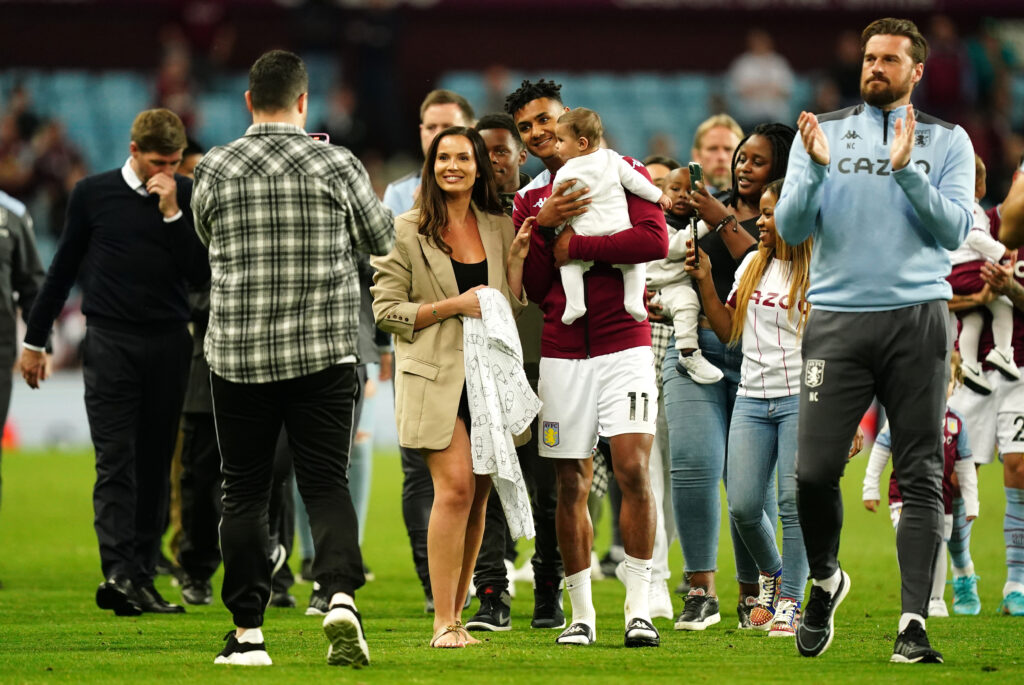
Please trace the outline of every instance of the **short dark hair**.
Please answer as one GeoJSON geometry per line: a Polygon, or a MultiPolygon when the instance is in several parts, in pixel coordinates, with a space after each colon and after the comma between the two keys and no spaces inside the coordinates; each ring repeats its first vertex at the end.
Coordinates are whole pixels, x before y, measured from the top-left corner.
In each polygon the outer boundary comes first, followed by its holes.
{"type": "Polygon", "coordinates": [[[184,125],[178,115],[167,109],[151,109],[139,113],[133,122],[130,133],[131,141],[135,143],[140,152],[155,152],[162,155],[170,155],[181,151],[187,146],[187,139],[184,125]]]}
{"type": "Polygon", "coordinates": [[[913,21],[907,19],[883,18],[874,21],[863,30],[861,37],[861,50],[863,55],[868,40],[875,35],[885,35],[904,36],[909,38],[911,42],[909,54],[915,63],[924,63],[928,57],[929,49],[927,42],[913,21]]]}
{"type": "Polygon", "coordinates": [[[428,93],[421,104],[420,111],[420,121],[422,122],[425,112],[428,107],[436,105],[453,104],[457,105],[461,111],[465,122],[467,126],[471,126],[475,118],[475,113],[472,107],[466,99],[466,98],[451,90],[437,89],[428,93]]]}
{"type": "Polygon", "coordinates": [[[454,126],[442,130],[432,141],[426,154],[421,176],[421,191],[419,201],[420,214],[418,225],[418,233],[425,236],[429,242],[450,256],[453,250],[443,240],[442,233],[448,224],[449,219],[445,193],[439,186],[435,176],[434,165],[440,143],[445,138],[451,136],[461,136],[467,138],[471,143],[478,172],[471,194],[472,200],[480,211],[500,216],[504,214],[504,209],[499,196],[495,176],[486,145],[478,132],[470,127],[454,126]]]}
{"type": "Polygon", "coordinates": [[[650,155],[642,161],[645,166],[649,166],[653,164],[659,164],[665,166],[671,171],[681,167],[679,162],[669,157],[662,155],[650,155]]]}
{"type": "Polygon", "coordinates": [[[520,151],[526,148],[511,116],[505,113],[491,113],[480,118],[474,128],[478,132],[486,130],[502,129],[506,130],[511,134],[515,144],[520,151]]]}
{"type": "Polygon", "coordinates": [[[562,104],[561,93],[562,85],[541,78],[538,82],[534,83],[528,80],[523,80],[520,87],[506,97],[505,110],[508,114],[514,116],[516,112],[533,100],[544,98],[550,99],[562,104]]]}
{"type": "Polygon", "coordinates": [[[183,153],[183,157],[187,157],[196,154],[205,154],[205,150],[202,145],[192,138],[188,136],[185,148],[183,153]]]}
{"type": "Polygon", "coordinates": [[[273,50],[262,55],[252,66],[249,73],[249,89],[253,109],[262,112],[277,112],[290,109],[301,95],[308,91],[308,74],[302,59],[295,54],[284,50],[273,50]]]}

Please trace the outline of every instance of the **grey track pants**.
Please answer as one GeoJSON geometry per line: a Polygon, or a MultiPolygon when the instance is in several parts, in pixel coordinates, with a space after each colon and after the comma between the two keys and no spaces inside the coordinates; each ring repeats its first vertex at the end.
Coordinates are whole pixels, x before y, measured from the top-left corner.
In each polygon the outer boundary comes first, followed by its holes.
{"type": "Polygon", "coordinates": [[[901,574],[903,611],[926,616],[934,563],[941,539],[943,506],[941,482],[943,469],[942,430],[947,372],[946,303],[931,302],[910,307],[878,312],[839,312],[812,310],[803,337],[804,373],[802,377],[797,460],[798,508],[812,578],[823,579],[835,574],[843,515],[839,480],[846,466],[848,451],[858,424],[875,395],[879,398],[889,417],[893,447],[893,465],[903,497],[903,513],[896,540],[901,574]]]}

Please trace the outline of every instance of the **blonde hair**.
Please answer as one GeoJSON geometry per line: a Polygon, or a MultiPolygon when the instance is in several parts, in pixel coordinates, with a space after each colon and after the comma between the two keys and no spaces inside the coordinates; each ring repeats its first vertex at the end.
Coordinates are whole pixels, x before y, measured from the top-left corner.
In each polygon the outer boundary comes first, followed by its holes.
{"type": "Polygon", "coordinates": [[[557,123],[568,126],[577,138],[582,137],[587,139],[591,148],[600,147],[603,136],[603,126],[600,116],[592,110],[584,108],[577,108],[563,114],[557,119],[557,123]]]}
{"type": "Polygon", "coordinates": [[[720,127],[726,128],[736,135],[737,140],[743,139],[744,135],[742,129],[733,117],[727,114],[721,113],[712,116],[702,122],[696,129],[692,146],[693,150],[699,150],[704,137],[710,130],[720,127]]]}
{"type": "MultiPolygon", "coordinates": [[[[729,342],[730,346],[740,342],[745,324],[745,317],[750,297],[759,284],[774,258],[789,263],[779,267],[788,270],[786,274],[790,281],[788,319],[793,322],[794,311],[798,312],[797,327],[797,334],[801,335],[810,308],[806,303],[806,296],[809,285],[809,275],[812,246],[812,238],[808,238],[796,246],[789,245],[776,233],[776,247],[772,249],[759,245],[756,254],[742,276],[736,292],[736,308],[733,314],[729,342]]],[[[766,186],[762,194],[771,194],[777,201],[781,194],[783,179],[778,179],[766,186]]]]}

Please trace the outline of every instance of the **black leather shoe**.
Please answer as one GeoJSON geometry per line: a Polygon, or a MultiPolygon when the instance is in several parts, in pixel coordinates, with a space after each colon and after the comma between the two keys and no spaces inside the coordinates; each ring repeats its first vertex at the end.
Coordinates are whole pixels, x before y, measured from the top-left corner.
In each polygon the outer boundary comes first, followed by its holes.
{"type": "Polygon", "coordinates": [[[113,610],[116,616],[138,616],[144,612],[135,598],[136,590],[131,580],[124,577],[115,575],[99,585],[96,594],[96,603],[99,608],[107,610],[113,610]]]}
{"type": "Polygon", "coordinates": [[[169,603],[161,596],[152,583],[148,585],[136,588],[134,599],[143,612],[151,613],[170,614],[186,613],[184,607],[176,604],[169,603]]]}

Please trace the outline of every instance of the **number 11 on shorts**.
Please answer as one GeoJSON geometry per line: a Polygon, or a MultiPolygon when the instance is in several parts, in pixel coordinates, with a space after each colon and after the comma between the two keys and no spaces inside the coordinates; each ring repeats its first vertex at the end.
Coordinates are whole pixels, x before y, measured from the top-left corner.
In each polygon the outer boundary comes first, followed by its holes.
{"type": "MultiPolygon", "coordinates": [[[[634,422],[638,419],[636,418],[637,408],[637,392],[633,391],[627,393],[630,404],[629,421],[634,422]]],[[[643,410],[642,421],[644,422],[648,422],[648,415],[649,397],[647,392],[643,392],[639,394],[643,405],[642,412],[643,410]]]]}

